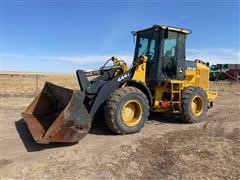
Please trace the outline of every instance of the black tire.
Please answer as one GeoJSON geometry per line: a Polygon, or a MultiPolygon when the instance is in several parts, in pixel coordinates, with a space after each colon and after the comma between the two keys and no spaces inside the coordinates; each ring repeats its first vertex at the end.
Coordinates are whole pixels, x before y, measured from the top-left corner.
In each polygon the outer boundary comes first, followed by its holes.
{"type": "Polygon", "coordinates": [[[182,95],[182,100],[181,104],[182,110],[182,119],[184,122],[191,123],[198,123],[204,120],[205,120],[207,111],[208,109],[208,101],[206,92],[201,88],[192,86],[193,87],[188,87],[183,90],[182,95]],[[193,112],[192,107],[192,103],[194,99],[195,101],[197,97],[199,97],[198,102],[199,100],[199,109],[197,106],[195,113],[193,112]],[[201,106],[201,102],[202,100],[202,104],[201,106]],[[202,109],[201,107],[202,105],[202,109]],[[200,110],[197,110],[198,109],[200,110]]]}
{"type": "Polygon", "coordinates": [[[148,100],[144,93],[140,90],[134,87],[128,86],[127,86],[115,90],[110,96],[107,100],[104,109],[104,115],[106,123],[110,129],[114,132],[118,134],[129,134],[137,132],[143,127],[145,123],[148,118],[149,112],[149,107],[148,100]],[[132,100],[133,101],[137,101],[141,107],[141,114],[138,119],[139,119],[136,125],[132,126],[127,126],[122,119],[121,116],[122,109],[125,103],[126,103],[132,100]]]}

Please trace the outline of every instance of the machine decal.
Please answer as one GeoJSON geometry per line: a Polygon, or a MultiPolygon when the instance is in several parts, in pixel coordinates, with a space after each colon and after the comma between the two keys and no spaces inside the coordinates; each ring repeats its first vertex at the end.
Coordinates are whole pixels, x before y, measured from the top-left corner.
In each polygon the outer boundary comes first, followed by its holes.
{"type": "Polygon", "coordinates": [[[120,77],[119,77],[117,81],[119,82],[130,76],[128,72],[127,74],[125,74],[120,77]]]}

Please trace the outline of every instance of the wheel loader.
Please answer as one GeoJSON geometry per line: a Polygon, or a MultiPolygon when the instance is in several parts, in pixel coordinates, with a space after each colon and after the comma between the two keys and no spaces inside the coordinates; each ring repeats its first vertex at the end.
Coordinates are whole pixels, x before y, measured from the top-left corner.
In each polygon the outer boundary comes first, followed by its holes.
{"type": "Polygon", "coordinates": [[[33,137],[37,143],[46,144],[53,142],[68,142],[73,143],[77,142],[87,134],[91,127],[93,120],[99,120],[99,115],[104,114],[105,122],[112,131],[117,134],[126,134],[135,133],[141,130],[148,118],[150,112],[166,112],[178,115],[181,120],[187,123],[199,123],[205,119],[208,108],[213,107],[213,102],[217,96],[217,92],[209,90],[209,75],[210,71],[209,64],[200,60],[190,61],[186,60],[185,49],[187,35],[191,33],[191,30],[162,25],[155,25],[149,28],[132,32],[136,42],[134,56],[132,65],[129,68],[124,61],[114,57],[107,61],[100,69],[100,75],[91,80],[86,77],[86,72],[79,70],[76,71],[77,78],[80,86],[80,90],[73,90],[62,87],[46,82],[40,94],[36,97],[22,114],[23,118],[27,125],[33,137]],[[108,65],[112,62],[111,66],[108,65]]]}

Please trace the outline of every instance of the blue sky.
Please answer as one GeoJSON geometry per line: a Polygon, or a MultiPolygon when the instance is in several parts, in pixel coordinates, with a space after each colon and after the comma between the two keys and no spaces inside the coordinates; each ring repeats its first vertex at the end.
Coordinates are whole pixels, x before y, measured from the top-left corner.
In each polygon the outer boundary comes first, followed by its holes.
{"type": "Polygon", "coordinates": [[[94,69],[104,63],[104,61],[114,55],[131,63],[133,54],[134,46],[132,35],[129,33],[133,30],[141,29],[152,26],[154,24],[162,24],[182,27],[193,30],[187,40],[187,58],[192,60],[196,58],[203,59],[212,63],[239,63],[239,1],[227,1],[223,2],[217,1],[208,2],[200,1],[196,2],[190,1],[146,1],[142,2],[132,1],[110,1],[58,1],[18,1],[2,0],[1,7],[1,52],[2,70],[23,71],[73,72],[77,69],[94,69]]]}

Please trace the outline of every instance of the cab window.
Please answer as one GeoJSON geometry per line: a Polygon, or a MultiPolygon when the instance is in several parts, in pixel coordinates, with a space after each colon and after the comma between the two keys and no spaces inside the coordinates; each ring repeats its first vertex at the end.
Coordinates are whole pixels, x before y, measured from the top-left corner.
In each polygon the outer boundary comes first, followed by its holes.
{"type": "Polygon", "coordinates": [[[168,38],[164,39],[163,48],[162,65],[162,71],[166,76],[168,78],[173,79],[176,77],[177,63],[177,42],[178,36],[176,32],[173,32],[169,31],[168,36],[168,38]]]}
{"type": "Polygon", "coordinates": [[[138,48],[137,52],[137,56],[136,58],[142,55],[144,55],[148,57],[148,61],[154,61],[156,52],[155,53],[156,47],[156,40],[151,38],[140,37],[139,40],[138,48]]]}
{"type": "Polygon", "coordinates": [[[168,57],[174,57],[176,55],[175,51],[176,53],[176,45],[177,43],[176,38],[172,38],[174,39],[165,39],[164,41],[164,45],[163,56],[168,57]]]}

